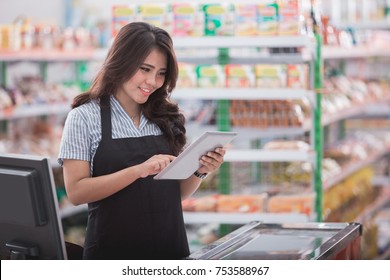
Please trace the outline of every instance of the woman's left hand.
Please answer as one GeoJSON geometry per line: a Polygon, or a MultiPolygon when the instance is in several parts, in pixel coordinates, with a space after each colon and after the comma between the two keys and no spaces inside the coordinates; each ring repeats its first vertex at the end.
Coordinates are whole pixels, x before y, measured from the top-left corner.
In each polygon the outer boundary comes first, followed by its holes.
{"type": "Polygon", "coordinates": [[[213,152],[209,152],[201,157],[200,162],[202,165],[198,170],[199,173],[211,173],[218,169],[224,161],[224,156],[226,152],[225,148],[216,148],[213,152]]]}

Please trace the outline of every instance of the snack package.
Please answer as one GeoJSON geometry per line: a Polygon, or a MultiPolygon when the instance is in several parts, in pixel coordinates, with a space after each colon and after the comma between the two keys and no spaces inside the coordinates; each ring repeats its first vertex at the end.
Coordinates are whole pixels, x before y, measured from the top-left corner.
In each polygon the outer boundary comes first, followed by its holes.
{"type": "Polygon", "coordinates": [[[204,32],[204,26],[205,22],[204,19],[204,15],[201,5],[194,3],[176,3],[172,4],[173,18],[173,36],[192,36],[194,37],[203,36],[204,32]]]}
{"type": "Polygon", "coordinates": [[[217,202],[217,212],[224,212],[245,213],[249,213],[264,212],[264,208],[266,203],[267,194],[249,195],[235,195],[219,195],[217,202]]]}
{"type": "Polygon", "coordinates": [[[287,86],[287,69],[286,65],[282,64],[256,64],[255,67],[256,82],[256,86],[262,88],[278,88],[282,87],[282,88],[287,86]]]}
{"type": "Polygon", "coordinates": [[[291,88],[308,89],[309,87],[309,79],[308,74],[309,76],[308,66],[305,64],[290,64],[288,65],[287,66],[287,87],[291,88]]]}
{"type": "Polygon", "coordinates": [[[243,88],[250,88],[255,86],[255,76],[254,69],[251,65],[229,64],[225,66],[226,74],[226,86],[230,88],[238,87],[243,88]]]}
{"type": "Polygon", "coordinates": [[[235,35],[238,36],[256,36],[257,34],[257,17],[256,4],[235,4],[235,22],[236,20],[235,29],[235,35]]]}
{"type": "Polygon", "coordinates": [[[207,4],[203,5],[203,9],[205,18],[205,30],[204,35],[209,36],[234,36],[234,22],[235,20],[234,5],[229,3],[225,3],[223,4],[207,4]]]}
{"type": "Polygon", "coordinates": [[[279,11],[279,24],[278,35],[296,35],[300,34],[302,28],[300,18],[300,9],[299,0],[280,0],[279,11]]]}
{"type": "Polygon", "coordinates": [[[216,211],[217,203],[219,196],[219,194],[215,194],[213,195],[209,195],[197,198],[192,197],[185,199],[187,200],[182,201],[182,205],[183,211],[192,212],[214,212],[216,211]]]}
{"type": "Polygon", "coordinates": [[[226,77],[224,67],[220,65],[198,65],[196,68],[197,79],[197,83],[198,87],[205,88],[225,87],[225,81],[226,77]]]}
{"type": "Polygon", "coordinates": [[[277,35],[278,31],[278,19],[279,21],[278,5],[273,1],[268,1],[265,3],[261,3],[257,5],[257,34],[260,35],[277,35]]]}
{"type": "Polygon", "coordinates": [[[143,4],[138,6],[139,21],[144,21],[161,28],[165,30],[170,34],[173,34],[173,15],[172,10],[170,5],[165,3],[156,3],[152,4],[143,4]]]}
{"type": "Polygon", "coordinates": [[[116,5],[112,7],[112,27],[111,34],[113,38],[116,36],[120,29],[121,28],[125,25],[129,23],[137,20],[136,7],[135,5],[116,5]]]}
{"type": "Polygon", "coordinates": [[[196,65],[187,63],[180,62],[178,63],[179,71],[178,79],[176,85],[176,86],[180,88],[180,87],[184,87],[188,88],[197,87],[197,86],[196,65]]]}
{"type": "Polygon", "coordinates": [[[289,194],[280,194],[270,197],[268,200],[267,210],[271,213],[291,213],[289,212],[300,213],[310,215],[314,210],[314,205],[315,193],[304,193],[302,194],[295,194],[297,195],[289,194]]]}

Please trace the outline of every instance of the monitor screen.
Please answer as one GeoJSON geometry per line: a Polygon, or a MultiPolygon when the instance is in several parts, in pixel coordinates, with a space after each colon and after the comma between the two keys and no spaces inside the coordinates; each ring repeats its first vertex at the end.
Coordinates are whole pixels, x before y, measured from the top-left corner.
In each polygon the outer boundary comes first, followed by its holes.
{"type": "Polygon", "coordinates": [[[0,255],[1,259],[67,259],[66,250],[61,221],[59,214],[58,204],[52,171],[50,161],[46,157],[26,155],[10,154],[4,154],[0,153],[0,255]]]}

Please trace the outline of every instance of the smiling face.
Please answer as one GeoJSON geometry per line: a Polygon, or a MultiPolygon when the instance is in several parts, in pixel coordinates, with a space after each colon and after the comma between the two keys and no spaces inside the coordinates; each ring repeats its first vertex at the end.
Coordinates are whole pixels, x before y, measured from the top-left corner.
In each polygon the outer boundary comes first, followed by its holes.
{"type": "Polygon", "coordinates": [[[116,99],[123,105],[128,106],[131,104],[138,105],[145,103],[153,92],[164,84],[167,67],[167,59],[166,54],[155,48],[151,52],[146,58],[144,62],[140,66],[136,73],[119,88],[115,95],[116,99]]]}

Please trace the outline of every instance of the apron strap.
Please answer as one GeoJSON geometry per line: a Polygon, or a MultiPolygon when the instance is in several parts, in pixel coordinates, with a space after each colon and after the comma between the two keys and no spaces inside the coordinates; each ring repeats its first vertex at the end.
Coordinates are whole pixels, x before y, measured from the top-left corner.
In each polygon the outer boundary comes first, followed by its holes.
{"type": "Polygon", "coordinates": [[[105,140],[110,140],[112,137],[111,116],[111,109],[110,105],[107,106],[105,105],[101,106],[100,107],[101,114],[102,134],[102,141],[105,140]]]}

